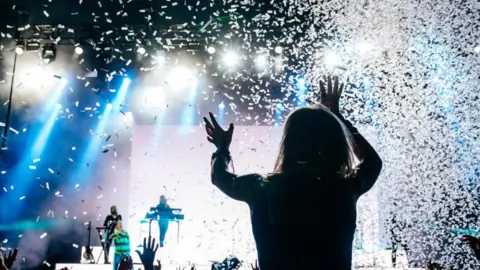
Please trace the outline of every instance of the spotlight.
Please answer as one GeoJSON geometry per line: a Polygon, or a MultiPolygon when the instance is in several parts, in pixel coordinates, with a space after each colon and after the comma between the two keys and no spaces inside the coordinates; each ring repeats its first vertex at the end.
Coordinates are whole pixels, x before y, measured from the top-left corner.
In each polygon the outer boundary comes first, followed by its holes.
{"type": "Polygon", "coordinates": [[[358,44],[357,42],[356,48],[359,53],[363,53],[364,54],[369,52],[373,50],[374,48],[373,44],[366,42],[359,42],[358,44]]]}
{"type": "Polygon", "coordinates": [[[62,109],[62,105],[60,104],[56,104],[56,108],[57,110],[61,110],[62,109]]]}
{"type": "Polygon", "coordinates": [[[54,61],[56,56],[56,49],[54,44],[45,44],[42,51],[42,58],[46,64],[50,63],[54,61]]]}
{"type": "Polygon", "coordinates": [[[154,62],[153,64],[158,66],[162,66],[164,65],[166,61],[166,57],[164,53],[160,52],[162,53],[159,53],[155,56],[152,55],[152,58],[156,60],[154,62]]]}
{"type": "Polygon", "coordinates": [[[216,48],[212,46],[209,46],[207,50],[209,54],[215,54],[216,50],[216,48]]]}
{"type": "Polygon", "coordinates": [[[122,88],[125,88],[129,86],[131,82],[131,79],[127,77],[126,76],[123,80],[122,88]]]}
{"type": "Polygon", "coordinates": [[[60,89],[61,90],[63,90],[66,86],[68,84],[68,80],[64,78],[61,78],[60,89]]]}
{"type": "Polygon", "coordinates": [[[281,46],[277,46],[275,47],[275,51],[277,54],[281,54],[283,52],[283,48],[281,46]]]}
{"type": "Polygon", "coordinates": [[[225,104],[223,102],[218,105],[219,109],[224,109],[225,108],[225,104]]]}
{"type": "Polygon", "coordinates": [[[268,59],[266,55],[259,55],[256,60],[256,64],[258,68],[263,69],[267,67],[268,63],[268,59]]]}
{"type": "Polygon", "coordinates": [[[20,55],[24,53],[24,46],[22,45],[16,45],[15,50],[16,54],[20,55]]]}
{"type": "Polygon", "coordinates": [[[304,88],[306,84],[306,81],[304,77],[301,77],[297,79],[297,84],[299,88],[304,88]]]}
{"type": "Polygon", "coordinates": [[[224,62],[227,66],[232,67],[237,65],[239,57],[238,56],[235,52],[227,52],[224,57],[224,62]]]}
{"type": "Polygon", "coordinates": [[[194,75],[192,71],[184,67],[180,66],[175,68],[174,68],[170,74],[168,76],[166,81],[169,86],[176,89],[182,89],[190,85],[191,84],[195,84],[196,80],[194,75]]]}
{"type": "Polygon", "coordinates": [[[146,50],[143,46],[139,46],[137,49],[137,53],[141,55],[142,55],[146,54],[146,50]]]}
{"type": "Polygon", "coordinates": [[[110,103],[109,102],[106,106],[107,111],[108,110],[111,110],[113,107],[114,106],[110,103]]]}
{"type": "Polygon", "coordinates": [[[144,98],[145,98],[145,102],[152,105],[154,107],[160,107],[164,105],[165,103],[165,98],[162,91],[164,90],[161,88],[149,88],[151,89],[147,89],[144,98]]]}
{"type": "Polygon", "coordinates": [[[78,45],[78,46],[75,47],[75,53],[78,55],[82,55],[84,51],[82,47],[78,45]]]}
{"type": "Polygon", "coordinates": [[[337,66],[340,62],[340,58],[336,53],[332,52],[328,52],[325,56],[324,60],[326,65],[329,67],[333,67],[337,66]]]}

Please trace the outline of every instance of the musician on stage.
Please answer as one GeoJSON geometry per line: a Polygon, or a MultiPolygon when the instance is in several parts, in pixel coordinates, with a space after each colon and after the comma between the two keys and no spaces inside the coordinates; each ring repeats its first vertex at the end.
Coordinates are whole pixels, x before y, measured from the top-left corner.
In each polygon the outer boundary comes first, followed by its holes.
{"type": "Polygon", "coordinates": [[[109,241],[109,237],[108,233],[113,231],[117,223],[122,220],[122,216],[118,214],[117,209],[117,208],[114,204],[110,209],[110,215],[107,216],[104,222],[103,226],[107,228],[106,230],[107,234],[105,237],[104,249],[104,256],[105,264],[108,264],[109,253],[111,244],[111,241],[109,241]]]}
{"type": "MultiPolygon", "coordinates": [[[[163,247],[165,238],[168,228],[170,219],[168,218],[170,217],[163,217],[160,215],[158,222],[160,234],[160,247],[163,247]]],[[[156,208],[154,209],[160,212],[163,210],[171,208],[168,204],[167,201],[166,197],[163,195],[160,196],[160,201],[156,208]]]]}
{"type": "Polygon", "coordinates": [[[128,232],[123,229],[123,225],[121,220],[118,220],[115,224],[115,229],[110,232],[108,238],[109,242],[112,241],[115,247],[115,251],[113,267],[114,270],[117,270],[121,262],[123,257],[130,257],[130,241],[128,232]]]}

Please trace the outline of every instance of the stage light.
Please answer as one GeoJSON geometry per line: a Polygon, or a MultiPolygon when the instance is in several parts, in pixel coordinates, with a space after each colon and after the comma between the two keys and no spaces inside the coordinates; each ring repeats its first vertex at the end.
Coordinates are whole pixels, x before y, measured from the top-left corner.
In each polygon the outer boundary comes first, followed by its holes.
{"type": "Polygon", "coordinates": [[[340,58],[336,53],[332,52],[329,52],[325,54],[325,59],[324,57],[325,64],[329,67],[333,67],[337,66],[340,62],[340,58]]]}
{"type": "Polygon", "coordinates": [[[151,87],[153,88],[146,89],[145,96],[144,95],[145,100],[144,102],[153,106],[154,107],[160,107],[164,105],[165,105],[165,98],[163,94],[163,89],[161,88],[151,87]]]}
{"type": "Polygon", "coordinates": [[[107,111],[108,110],[111,110],[113,107],[114,106],[110,103],[109,102],[106,106],[107,111]]]}
{"type": "Polygon", "coordinates": [[[306,81],[304,77],[301,77],[297,79],[297,84],[299,88],[305,88],[306,84],[306,81]]]}
{"type": "Polygon", "coordinates": [[[15,49],[15,53],[19,55],[23,54],[24,52],[24,46],[22,45],[16,45],[15,49]]]}
{"type": "Polygon", "coordinates": [[[125,88],[129,86],[131,82],[131,79],[127,77],[125,77],[123,81],[122,88],[125,88]]]}
{"type": "Polygon", "coordinates": [[[209,54],[215,54],[216,50],[216,48],[212,46],[209,46],[207,50],[209,54]]]}
{"type": "Polygon", "coordinates": [[[230,67],[236,66],[238,63],[239,58],[237,54],[234,52],[227,52],[224,57],[224,59],[223,59],[225,64],[230,67]]]}
{"type": "Polygon", "coordinates": [[[177,89],[182,89],[188,86],[196,83],[196,79],[193,72],[190,70],[182,66],[178,66],[177,68],[176,66],[168,76],[166,81],[168,85],[172,88],[177,89]]]}
{"type": "Polygon", "coordinates": [[[61,91],[65,88],[68,83],[68,80],[64,78],[61,78],[60,88],[59,86],[60,91],[61,91]]]}
{"type": "Polygon", "coordinates": [[[76,46],[75,49],[75,53],[78,55],[82,55],[84,51],[82,47],[80,46],[76,46]]]}
{"type": "Polygon", "coordinates": [[[146,54],[146,50],[143,46],[139,46],[137,49],[137,53],[141,55],[142,55],[146,54]]]}
{"type": "Polygon", "coordinates": [[[152,56],[153,60],[154,58],[155,60],[154,64],[158,66],[162,66],[164,65],[166,61],[166,57],[164,53],[160,52],[162,53],[158,53],[156,56],[152,56]]]}
{"type": "Polygon", "coordinates": [[[62,109],[62,105],[60,104],[56,104],[56,108],[57,110],[61,110],[62,109]]]}
{"type": "Polygon", "coordinates": [[[281,103],[277,103],[276,106],[277,109],[282,109],[283,108],[283,104],[281,103]]]}
{"type": "Polygon", "coordinates": [[[223,102],[218,105],[219,109],[224,109],[225,108],[225,104],[223,102]]]}
{"type": "Polygon", "coordinates": [[[480,45],[476,47],[474,49],[475,54],[476,53],[480,53],[480,45]]]}
{"type": "Polygon", "coordinates": [[[45,44],[42,51],[42,58],[46,64],[50,63],[54,61],[56,57],[56,49],[55,44],[45,44]]]}
{"type": "Polygon", "coordinates": [[[358,44],[357,42],[356,48],[359,53],[367,53],[372,50],[373,50],[374,47],[373,44],[366,42],[359,42],[358,44]]]}
{"type": "Polygon", "coordinates": [[[259,55],[256,60],[256,64],[258,68],[263,69],[267,67],[268,65],[268,57],[265,55],[259,55]]]}
{"type": "Polygon", "coordinates": [[[283,48],[281,46],[277,46],[275,47],[275,51],[277,54],[281,54],[283,52],[283,48]]]}

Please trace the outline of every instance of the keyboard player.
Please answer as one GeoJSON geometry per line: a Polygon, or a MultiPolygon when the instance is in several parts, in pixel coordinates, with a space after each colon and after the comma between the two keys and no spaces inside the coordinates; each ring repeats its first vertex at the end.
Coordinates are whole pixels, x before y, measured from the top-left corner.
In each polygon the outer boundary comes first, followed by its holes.
{"type": "Polygon", "coordinates": [[[162,212],[166,213],[168,211],[165,211],[171,208],[167,201],[166,196],[162,195],[161,194],[159,203],[155,208],[151,209],[159,213],[158,223],[160,234],[160,247],[163,247],[166,234],[168,230],[170,218],[170,216],[161,214],[162,212]]]}

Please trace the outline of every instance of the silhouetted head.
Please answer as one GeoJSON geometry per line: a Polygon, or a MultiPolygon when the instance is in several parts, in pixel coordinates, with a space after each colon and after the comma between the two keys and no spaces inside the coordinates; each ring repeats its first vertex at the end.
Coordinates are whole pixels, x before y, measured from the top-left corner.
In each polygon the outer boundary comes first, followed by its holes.
{"type": "Polygon", "coordinates": [[[117,207],[114,205],[112,205],[110,209],[111,215],[117,215],[117,207]]]}
{"type": "Polygon", "coordinates": [[[350,134],[339,119],[326,108],[320,105],[317,105],[308,107],[296,109],[288,117],[285,124],[279,154],[275,166],[275,173],[299,173],[313,177],[328,178],[348,178],[353,174],[355,160],[352,148],[350,134]]]}
{"type": "Polygon", "coordinates": [[[163,195],[161,195],[160,198],[160,204],[166,204],[166,200],[167,201],[165,196],[163,195]]]}

